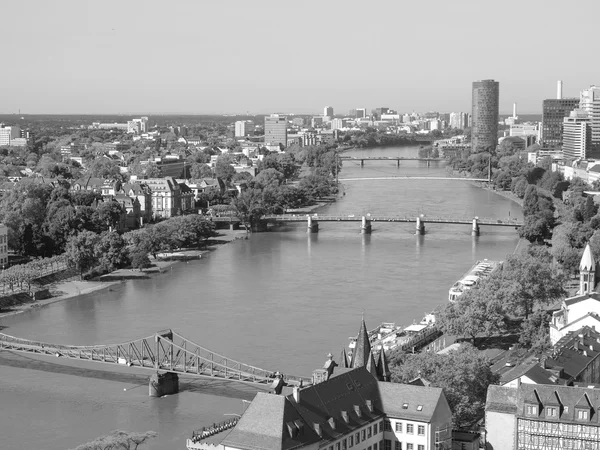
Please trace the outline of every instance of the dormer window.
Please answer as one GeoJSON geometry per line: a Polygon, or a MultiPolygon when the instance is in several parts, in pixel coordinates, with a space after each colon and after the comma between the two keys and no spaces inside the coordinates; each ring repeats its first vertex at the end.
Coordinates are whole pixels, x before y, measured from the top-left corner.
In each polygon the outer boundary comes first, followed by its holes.
{"type": "Polygon", "coordinates": [[[558,413],[557,412],[557,408],[555,407],[547,407],[546,410],[546,416],[549,417],[557,417],[558,413]]]}
{"type": "Polygon", "coordinates": [[[588,420],[589,418],[589,410],[579,409],[576,412],[577,416],[577,420],[588,420]]]}
{"type": "Polygon", "coordinates": [[[529,415],[533,416],[537,415],[537,406],[533,405],[526,405],[526,414],[529,415]]]}

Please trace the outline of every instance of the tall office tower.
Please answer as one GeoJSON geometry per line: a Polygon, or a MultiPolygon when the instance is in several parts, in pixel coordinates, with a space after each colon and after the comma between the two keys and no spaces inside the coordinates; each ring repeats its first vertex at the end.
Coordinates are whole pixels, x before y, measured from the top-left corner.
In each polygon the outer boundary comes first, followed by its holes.
{"type": "Polygon", "coordinates": [[[589,153],[591,145],[591,136],[590,118],[586,110],[580,109],[576,109],[570,113],[569,117],[564,118],[563,123],[563,133],[562,137],[563,141],[562,148],[564,158],[569,160],[580,159],[585,159],[589,153]]]}
{"type": "Polygon", "coordinates": [[[264,140],[265,144],[287,146],[287,116],[276,114],[272,114],[265,117],[264,134],[264,140]]]}
{"type": "Polygon", "coordinates": [[[596,86],[591,86],[590,88],[582,90],[580,94],[580,99],[579,108],[587,112],[589,119],[589,125],[591,133],[591,150],[600,150],[600,87],[596,86]]]}
{"type": "Polygon", "coordinates": [[[10,146],[14,139],[20,138],[21,134],[21,130],[19,126],[4,126],[4,124],[0,124],[0,146],[10,146]]]}
{"type": "Polygon", "coordinates": [[[236,121],[235,124],[235,137],[242,137],[253,134],[254,130],[254,126],[253,122],[249,121],[236,121]]]}
{"type": "Polygon", "coordinates": [[[497,147],[498,133],[499,97],[499,82],[492,80],[473,81],[472,90],[472,126],[471,130],[472,140],[472,152],[493,151],[497,147]]]}
{"type": "Polygon", "coordinates": [[[547,99],[543,101],[542,127],[541,134],[541,140],[544,148],[558,148],[562,145],[563,141],[562,137],[563,133],[563,122],[566,117],[569,117],[571,111],[579,107],[580,101],[576,98],[561,98],[559,99],[547,99]]]}
{"type": "Polygon", "coordinates": [[[333,118],[334,114],[334,110],[332,106],[326,106],[324,109],[324,113],[323,115],[325,119],[325,120],[329,120],[333,118]],[[330,119],[327,119],[328,118],[330,119]]]}
{"type": "Polygon", "coordinates": [[[366,108],[357,108],[355,111],[355,116],[357,119],[361,118],[365,118],[367,114],[366,113],[366,108]]]}

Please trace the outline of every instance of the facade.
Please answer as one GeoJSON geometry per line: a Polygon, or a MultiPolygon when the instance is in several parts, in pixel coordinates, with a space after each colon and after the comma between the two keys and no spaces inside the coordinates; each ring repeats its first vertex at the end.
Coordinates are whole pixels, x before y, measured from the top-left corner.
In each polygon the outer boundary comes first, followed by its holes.
{"type": "Polygon", "coordinates": [[[326,106],[325,108],[324,106],[324,111],[323,115],[325,119],[326,120],[330,120],[333,118],[334,114],[334,110],[332,106],[326,106]]]}
{"type": "Polygon", "coordinates": [[[568,117],[573,110],[579,107],[579,99],[575,98],[567,98],[565,99],[559,98],[557,99],[547,99],[543,101],[542,127],[541,136],[543,146],[547,148],[558,148],[562,146],[563,140],[563,124],[564,118],[568,117]]]}
{"type": "Polygon", "coordinates": [[[180,187],[173,177],[166,177],[162,178],[155,178],[143,180],[141,181],[151,190],[152,202],[152,212],[153,218],[169,218],[178,214],[181,210],[181,202],[180,187]]]}
{"type": "Polygon", "coordinates": [[[287,146],[287,117],[282,115],[273,114],[265,117],[264,136],[264,143],[272,145],[287,146]]]}
{"type": "Polygon", "coordinates": [[[526,141],[526,146],[529,146],[540,141],[540,123],[524,123],[522,124],[515,124],[510,127],[509,136],[512,137],[520,137],[526,141]]]}
{"type": "Polygon", "coordinates": [[[564,158],[569,160],[578,159],[586,159],[592,148],[590,120],[587,112],[580,109],[576,109],[570,113],[569,117],[563,118],[563,133],[562,137],[563,141],[562,148],[564,158]]]}
{"type": "Polygon", "coordinates": [[[8,264],[8,246],[7,241],[8,229],[6,225],[0,222],[0,264],[4,269],[4,266],[8,264]]]}
{"type": "Polygon", "coordinates": [[[589,124],[591,135],[591,144],[592,150],[596,150],[600,149],[600,87],[592,86],[590,88],[582,90],[580,94],[580,102],[579,107],[586,112],[589,118],[589,124]]]}
{"type": "Polygon", "coordinates": [[[219,433],[206,439],[188,440],[187,449],[221,450],[296,449],[347,450],[351,449],[392,450],[433,450],[439,448],[451,449],[451,438],[440,443],[438,430],[447,429],[451,419],[451,412],[442,389],[393,383],[379,382],[363,367],[343,371],[323,382],[303,388],[295,387],[290,395],[258,393],[237,424],[227,433],[219,433]]]}
{"type": "Polygon", "coordinates": [[[459,129],[463,129],[467,127],[467,123],[468,117],[467,119],[468,114],[461,112],[457,112],[459,113],[451,112],[449,118],[449,127],[452,128],[459,129]]]}
{"type": "Polygon", "coordinates": [[[600,390],[591,388],[523,384],[516,388],[511,388],[492,385],[488,388],[485,423],[486,431],[486,449],[516,450],[595,449],[600,449],[600,415],[596,412],[600,404],[600,390]]]}
{"type": "Polygon", "coordinates": [[[367,112],[366,108],[358,108],[356,109],[355,110],[355,118],[359,119],[362,118],[366,118],[367,116],[367,112]]]}
{"type": "Polygon", "coordinates": [[[563,301],[559,310],[553,313],[551,321],[549,325],[551,342],[553,346],[562,338],[571,332],[579,329],[584,326],[597,327],[600,331],[600,294],[595,292],[596,278],[595,280],[596,263],[589,244],[585,248],[580,265],[580,287],[576,296],[568,298],[563,301]]]}
{"type": "Polygon", "coordinates": [[[472,90],[472,124],[471,131],[472,147],[472,153],[496,149],[497,144],[499,104],[499,83],[493,80],[473,81],[472,90]]]}
{"type": "Polygon", "coordinates": [[[21,138],[21,130],[19,126],[4,126],[4,124],[0,124],[0,146],[8,146],[13,145],[13,140],[21,138]]]}
{"type": "Polygon", "coordinates": [[[343,119],[337,118],[338,119],[333,119],[331,122],[331,129],[333,130],[342,129],[347,127],[347,121],[343,119]]]}
{"type": "Polygon", "coordinates": [[[236,121],[235,124],[235,137],[243,137],[254,134],[254,126],[253,122],[249,121],[236,121]]]}

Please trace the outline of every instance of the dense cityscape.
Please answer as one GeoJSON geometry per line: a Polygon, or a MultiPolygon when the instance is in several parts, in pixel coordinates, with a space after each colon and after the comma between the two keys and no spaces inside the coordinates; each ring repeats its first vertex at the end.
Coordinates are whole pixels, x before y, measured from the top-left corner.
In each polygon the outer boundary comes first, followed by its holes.
{"type": "Polygon", "coordinates": [[[593,61],[593,24],[599,10],[593,0],[584,0],[575,8],[510,1],[495,8],[472,0],[452,4],[320,2],[286,5],[269,0],[253,3],[147,3],[67,1],[62,4],[35,1],[5,5],[1,36],[14,47],[0,76],[0,394],[3,407],[0,449],[145,450],[517,450],[600,449],[600,296],[596,274],[600,252],[600,87],[593,61]]]}

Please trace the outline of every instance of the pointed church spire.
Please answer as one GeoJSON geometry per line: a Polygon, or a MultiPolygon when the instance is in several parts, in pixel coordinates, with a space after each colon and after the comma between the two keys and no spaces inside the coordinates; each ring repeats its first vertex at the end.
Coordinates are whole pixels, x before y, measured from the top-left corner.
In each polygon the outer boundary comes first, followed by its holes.
{"type": "Polygon", "coordinates": [[[594,292],[595,284],[595,273],[596,263],[591,250],[589,243],[588,243],[584,251],[580,264],[580,284],[579,295],[585,295],[594,292]]]}
{"type": "Polygon", "coordinates": [[[349,367],[349,363],[348,358],[344,347],[342,350],[340,358],[340,362],[339,366],[342,368],[347,368],[349,367]]]}
{"type": "Polygon", "coordinates": [[[378,379],[377,372],[377,368],[374,357],[372,352],[370,352],[368,358],[368,360],[366,366],[367,371],[368,371],[377,379],[378,379]]]}
{"type": "Polygon", "coordinates": [[[580,271],[595,271],[595,260],[590,247],[589,242],[585,248],[580,264],[580,271]]]}
{"type": "Polygon", "coordinates": [[[352,357],[351,368],[356,368],[365,366],[367,363],[371,352],[371,348],[367,330],[365,322],[363,317],[356,342],[352,357]]]}
{"type": "Polygon", "coordinates": [[[391,372],[386,358],[385,353],[383,346],[382,346],[379,353],[379,357],[378,361],[377,370],[378,377],[380,381],[385,381],[389,382],[391,378],[391,372]]]}

